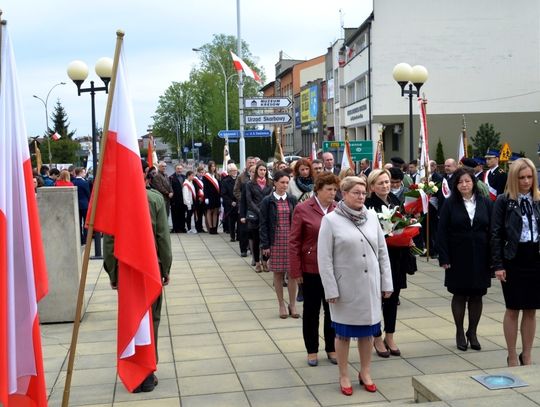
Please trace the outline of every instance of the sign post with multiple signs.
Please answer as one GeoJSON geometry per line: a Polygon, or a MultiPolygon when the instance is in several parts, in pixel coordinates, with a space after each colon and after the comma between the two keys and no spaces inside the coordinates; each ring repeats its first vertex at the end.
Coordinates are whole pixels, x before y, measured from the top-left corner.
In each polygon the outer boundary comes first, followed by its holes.
{"type": "MultiPolygon", "coordinates": [[[[360,141],[356,140],[354,141],[349,141],[351,150],[351,156],[353,161],[359,161],[365,158],[371,161],[373,158],[373,141],[369,140],[364,140],[360,141]]],[[[342,153],[344,149],[345,143],[344,141],[323,141],[323,152],[336,152],[340,151],[342,153]]]]}

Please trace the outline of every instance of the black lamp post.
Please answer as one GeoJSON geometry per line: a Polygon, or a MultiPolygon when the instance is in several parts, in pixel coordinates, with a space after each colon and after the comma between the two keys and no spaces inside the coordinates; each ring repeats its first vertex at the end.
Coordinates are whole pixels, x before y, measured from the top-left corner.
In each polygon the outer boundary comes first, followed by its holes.
{"type": "MultiPolygon", "coordinates": [[[[98,160],[97,145],[97,134],[95,112],[95,93],[102,91],[108,94],[108,85],[112,76],[112,70],[113,62],[111,58],[99,58],[95,65],[95,71],[105,85],[101,87],[95,87],[94,81],[90,81],[90,87],[86,88],[80,88],[88,75],[88,67],[84,62],[77,60],[72,62],[68,65],[67,72],[69,77],[76,84],[79,96],[83,93],[89,92],[91,97],[92,134],[92,153],[93,157],[92,172],[94,179],[97,171],[98,160]]],[[[101,233],[94,233],[95,258],[102,258],[101,245],[101,233]]]]}
{"type": "Polygon", "coordinates": [[[427,80],[428,78],[428,71],[424,66],[418,65],[412,67],[406,63],[398,63],[393,69],[393,77],[400,86],[401,88],[401,96],[408,95],[409,99],[409,161],[414,160],[413,146],[413,142],[412,99],[413,95],[420,96],[420,89],[427,80]],[[417,89],[413,91],[413,85],[417,89]],[[408,89],[404,88],[408,85],[408,89]]]}

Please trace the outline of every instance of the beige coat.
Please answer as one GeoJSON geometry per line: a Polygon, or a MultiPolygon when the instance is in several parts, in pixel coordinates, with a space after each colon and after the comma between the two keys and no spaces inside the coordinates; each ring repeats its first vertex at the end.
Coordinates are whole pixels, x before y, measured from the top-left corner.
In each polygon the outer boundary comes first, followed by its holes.
{"type": "Polygon", "coordinates": [[[359,230],[352,221],[340,215],[336,212],[332,212],[323,217],[319,234],[318,245],[318,264],[326,299],[338,298],[335,304],[330,304],[331,318],[334,322],[351,325],[373,325],[381,321],[381,300],[383,291],[393,291],[392,278],[388,254],[383,232],[374,213],[368,212],[366,222],[360,227],[364,235],[359,230]]]}

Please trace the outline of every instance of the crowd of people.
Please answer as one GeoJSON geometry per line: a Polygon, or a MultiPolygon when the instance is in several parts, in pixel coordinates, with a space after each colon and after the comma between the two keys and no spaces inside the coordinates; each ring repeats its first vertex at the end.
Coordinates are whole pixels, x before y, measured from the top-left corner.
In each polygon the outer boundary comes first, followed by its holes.
{"type": "MultiPolygon", "coordinates": [[[[444,285],[452,295],[451,308],[456,330],[456,348],[461,351],[482,349],[477,333],[482,313],[482,301],[494,278],[501,282],[506,308],[503,325],[508,355],[507,366],[531,365],[531,354],[536,328],[536,309],[540,307],[540,255],[539,251],[540,203],[538,172],[530,159],[521,157],[510,162],[507,172],[499,166],[498,151],[489,150],[484,159],[446,159],[442,173],[435,162],[431,162],[427,177],[421,173],[415,160],[408,163],[396,156],[381,168],[373,169],[369,160],[362,160],[358,174],[351,167],[340,171],[336,168],[333,155],[327,151],[317,160],[300,159],[290,164],[277,160],[271,167],[256,157],[248,157],[241,173],[232,161],[220,175],[214,161],[185,172],[183,164],[177,164],[172,175],[166,176],[166,162],[160,162],[154,174],[146,179],[148,186],[162,196],[167,216],[171,213],[172,233],[201,233],[218,234],[219,221],[232,242],[239,242],[240,256],[247,257],[251,252],[251,264],[257,273],[272,272],[279,318],[300,318],[296,302],[303,301],[302,328],[307,366],[318,366],[320,312],[322,305],[324,346],[328,360],[338,366],[341,393],[351,396],[353,389],[348,370],[348,356],[351,338],[356,340],[360,359],[359,383],[366,391],[374,392],[377,388],[370,375],[372,351],[380,358],[402,355],[395,336],[401,290],[407,289],[407,279],[417,271],[417,253],[437,258],[444,272],[444,285]],[[417,184],[432,181],[440,189],[428,197],[429,217],[413,214],[422,225],[422,232],[405,246],[392,246],[380,225],[379,214],[394,208],[403,208],[406,193],[417,184]],[[521,352],[517,351],[517,332],[521,333],[521,352]],[[465,330],[466,310],[469,322],[465,330]],[[287,288],[287,301],[283,291],[287,288]]],[[[40,170],[44,184],[64,185],[72,181],[78,188],[85,173],[75,168],[72,178],[60,178],[62,174],[44,167],[40,170]]]]}

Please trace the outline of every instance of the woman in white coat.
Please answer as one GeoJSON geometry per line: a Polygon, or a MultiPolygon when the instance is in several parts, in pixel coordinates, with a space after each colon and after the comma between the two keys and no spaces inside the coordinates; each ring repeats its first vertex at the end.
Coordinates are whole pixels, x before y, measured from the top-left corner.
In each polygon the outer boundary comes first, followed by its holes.
{"type": "Polygon", "coordinates": [[[330,304],[330,312],[333,326],[336,332],[335,345],[339,370],[341,392],[345,395],[352,395],[352,387],[348,372],[348,357],[350,338],[357,338],[361,369],[359,373],[359,381],[366,391],[373,392],[377,389],[370,376],[371,351],[373,335],[380,329],[381,315],[381,291],[385,298],[389,297],[393,289],[389,258],[383,232],[376,216],[373,212],[368,212],[364,205],[366,194],[366,183],[363,178],[352,176],[343,179],[340,186],[344,199],[339,202],[335,210],[323,217],[319,234],[318,247],[318,264],[326,299],[330,304]]]}

